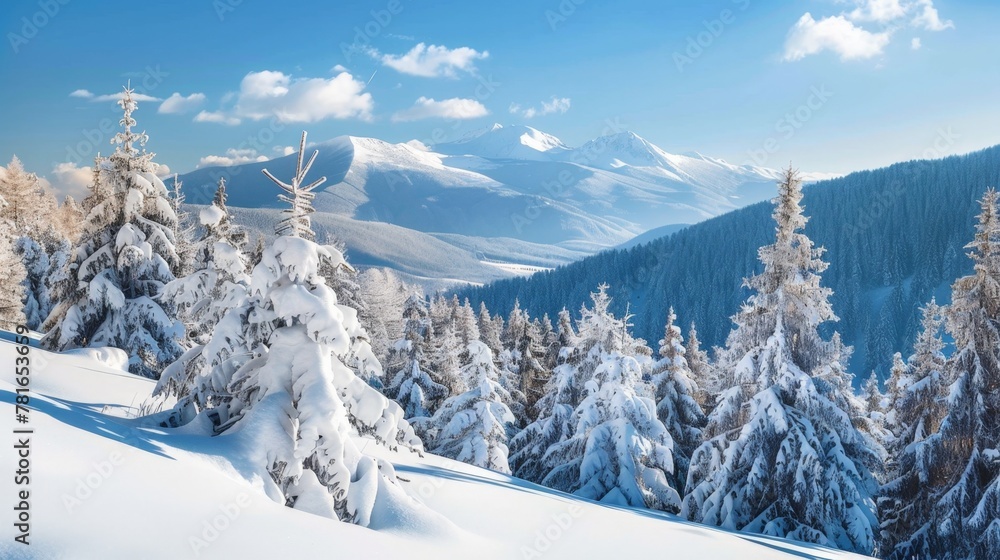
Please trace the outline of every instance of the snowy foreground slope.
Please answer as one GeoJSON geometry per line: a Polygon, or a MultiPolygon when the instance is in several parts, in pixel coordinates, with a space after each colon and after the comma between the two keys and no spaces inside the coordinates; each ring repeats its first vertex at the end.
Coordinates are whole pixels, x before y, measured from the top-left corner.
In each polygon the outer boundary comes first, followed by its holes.
{"type": "MultiPolygon", "coordinates": [[[[429,506],[431,513],[416,515],[378,509],[373,516],[372,530],[292,510],[268,499],[251,468],[244,433],[210,438],[174,430],[143,428],[131,418],[153,389],[153,383],[114,368],[114,352],[60,355],[32,349],[31,474],[31,547],[14,543],[9,509],[0,540],[0,558],[142,559],[219,558],[566,558],[655,557],[715,559],[849,558],[853,555],[756,536],[732,534],[687,523],[669,515],[607,507],[568,496],[518,480],[428,454],[422,458],[407,451],[393,452],[370,441],[359,441],[367,450],[392,462],[409,495],[429,506]]],[[[14,387],[8,374],[0,380],[0,412],[9,428],[14,425],[14,387]]],[[[14,345],[0,339],[0,363],[14,364],[14,345]]],[[[16,470],[14,453],[0,453],[0,469],[7,474],[16,470]]],[[[16,496],[12,476],[3,476],[5,504],[16,496]]]]}

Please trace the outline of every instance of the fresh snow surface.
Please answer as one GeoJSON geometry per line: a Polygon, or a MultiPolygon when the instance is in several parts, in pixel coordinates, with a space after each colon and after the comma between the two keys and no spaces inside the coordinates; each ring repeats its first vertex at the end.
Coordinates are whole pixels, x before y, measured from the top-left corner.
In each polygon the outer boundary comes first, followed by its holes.
{"type": "MultiPolygon", "coordinates": [[[[758,536],[736,534],[698,526],[664,514],[598,505],[499,474],[427,454],[422,458],[408,451],[393,452],[368,439],[357,440],[366,452],[391,461],[408,494],[427,505],[430,511],[417,515],[381,510],[373,512],[375,531],[286,508],[266,497],[249,461],[251,454],[241,433],[206,438],[193,426],[171,429],[142,427],[133,417],[150,394],[155,382],[108,367],[95,355],[50,353],[32,348],[31,457],[31,548],[14,543],[12,522],[5,522],[0,537],[0,559],[66,559],[290,558],[588,558],[637,558],[641,557],[770,559],[799,558],[831,559],[857,557],[835,551],[758,536]]],[[[0,412],[12,426],[14,393],[11,375],[0,379],[0,412]]],[[[15,346],[0,336],[0,363],[14,364],[15,346]]],[[[13,473],[16,469],[14,453],[0,454],[1,472],[13,473]]],[[[4,496],[14,497],[13,476],[4,476],[4,496]]]]}

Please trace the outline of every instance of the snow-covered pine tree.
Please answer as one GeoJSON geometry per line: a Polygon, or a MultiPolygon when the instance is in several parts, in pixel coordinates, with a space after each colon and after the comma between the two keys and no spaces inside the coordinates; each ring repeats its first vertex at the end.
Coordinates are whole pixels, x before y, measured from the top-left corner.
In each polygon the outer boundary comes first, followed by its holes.
{"type": "MultiPolygon", "coordinates": [[[[176,268],[173,272],[177,278],[186,276],[192,272],[192,263],[197,262],[196,252],[201,248],[194,240],[195,228],[190,216],[184,209],[185,197],[182,190],[183,184],[175,173],[170,190],[169,201],[176,217],[174,228],[175,250],[178,256],[176,268]]],[[[225,193],[224,178],[220,177],[222,202],[221,207],[225,208],[225,193]]],[[[217,188],[215,203],[218,203],[219,189],[217,188]]]]}
{"type": "MultiPolygon", "coordinates": [[[[26,276],[22,259],[15,251],[12,244],[13,236],[13,223],[4,218],[0,218],[0,328],[9,332],[14,332],[17,326],[23,324],[25,320],[24,309],[24,280],[26,276]]],[[[0,196],[0,209],[7,208],[7,203],[4,198],[0,196]]]]}
{"type": "Polygon", "coordinates": [[[718,391],[714,368],[710,362],[707,353],[701,349],[701,344],[695,324],[692,322],[689,329],[685,345],[685,358],[697,389],[694,395],[695,399],[702,408],[703,413],[708,414],[714,408],[715,398],[718,391]]]}
{"type": "Polygon", "coordinates": [[[26,234],[13,239],[13,250],[21,260],[25,274],[23,282],[23,307],[25,319],[25,325],[30,329],[38,331],[51,309],[51,303],[46,278],[50,270],[50,262],[48,254],[42,244],[26,234]]]}
{"type": "Polygon", "coordinates": [[[499,373],[490,350],[485,343],[475,340],[468,344],[467,352],[470,362],[460,370],[467,390],[463,393],[449,397],[431,419],[418,419],[418,423],[426,426],[421,431],[428,434],[427,445],[431,452],[460,461],[506,474],[511,473],[508,461],[507,433],[516,419],[505,403],[510,398],[498,380],[499,373]]]}
{"type": "Polygon", "coordinates": [[[281,198],[292,206],[287,218],[278,226],[280,235],[263,253],[261,262],[252,271],[247,304],[231,310],[216,329],[212,339],[230,336],[223,324],[231,317],[242,317],[243,332],[237,334],[253,348],[254,356],[232,373],[232,420],[220,426],[222,430],[251,428],[244,433],[272,434],[258,443],[258,462],[290,507],[368,526],[376,500],[396,491],[391,466],[361,454],[348,435],[352,427],[391,444],[398,442],[419,448],[419,442],[402,416],[402,410],[354,375],[350,368],[337,358],[350,351],[352,333],[360,329],[355,311],[338,304],[337,294],[326,285],[319,268],[325,260],[336,266],[348,266],[336,248],[315,244],[310,223],[309,191],[322,181],[302,185],[307,168],[302,165],[306,136],[303,132],[295,178],[291,184],[279,183],[287,194],[281,198]]]}
{"type": "Polygon", "coordinates": [[[199,219],[203,232],[201,238],[190,246],[191,263],[188,275],[168,283],[164,288],[164,297],[177,304],[179,316],[187,327],[187,338],[191,348],[179,359],[166,367],[153,394],[177,398],[178,405],[174,408],[180,413],[180,422],[186,422],[200,410],[219,405],[227,400],[226,386],[211,375],[212,369],[233,355],[234,347],[228,344],[222,356],[217,345],[206,353],[205,346],[211,342],[216,333],[216,328],[230,310],[245,304],[249,280],[244,252],[247,237],[245,232],[234,223],[226,205],[226,181],[220,177],[213,203],[199,211],[199,219]]]}
{"type": "MultiPolygon", "coordinates": [[[[922,311],[922,329],[914,346],[914,353],[906,364],[896,353],[888,387],[891,411],[887,414],[887,423],[895,435],[889,446],[889,480],[881,489],[879,502],[882,525],[882,549],[889,553],[909,539],[915,520],[927,519],[929,502],[925,500],[914,500],[920,493],[920,487],[929,482],[930,475],[922,456],[926,449],[922,442],[937,432],[944,417],[947,388],[943,382],[943,373],[945,369],[944,344],[941,338],[942,322],[941,309],[933,299],[922,311]]],[[[901,545],[901,557],[923,551],[918,547],[901,545]]]]}
{"type": "Polygon", "coordinates": [[[505,349],[499,358],[502,365],[501,383],[511,396],[509,404],[517,419],[517,427],[522,427],[531,421],[531,411],[539,398],[543,395],[545,385],[550,375],[541,364],[541,360],[544,356],[538,325],[532,322],[527,312],[520,308],[519,302],[515,301],[515,305],[510,314],[506,323],[506,329],[502,337],[505,349]]]}
{"type": "Polygon", "coordinates": [[[367,302],[367,308],[360,313],[361,322],[371,337],[372,348],[379,360],[388,365],[392,343],[402,336],[404,304],[407,298],[407,288],[391,269],[371,268],[361,272],[358,276],[363,301],[367,302]]]}
{"type": "MultiPolygon", "coordinates": [[[[889,557],[895,559],[916,557],[946,560],[974,560],[995,558],[1000,546],[1000,221],[997,192],[990,188],[983,198],[975,240],[967,247],[975,264],[974,273],[956,281],[952,288],[952,303],[945,312],[948,332],[955,340],[955,351],[947,362],[945,376],[954,380],[946,404],[946,414],[938,431],[913,446],[915,463],[910,470],[917,482],[915,492],[905,498],[914,505],[907,515],[889,521],[896,522],[895,534],[903,535],[890,552],[889,557]]],[[[925,433],[932,427],[920,427],[925,433]]]]}
{"type": "MultiPolygon", "coordinates": [[[[613,416],[630,409],[640,430],[647,428],[646,414],[640,409],[647,404],[655,422],[655,403],[646,398],[624,403],[608,403],[604,400],[611,390],[619,391],[626,400],[636,395],[635,385],[638,381],[633,374],[638,365],[632,355],[637,353],[637,344],[628,331],[628,318],[617,319],[608,311],[611,300],[607,293],[608,286],[603,284],[591,296],[594,308],[582,307],[578,335],[574,333],[571,325],[562,325],[560,329],[566,340],[575,345],[561,350],[561,363],[550,378],[545,395],[537,402],[538,418],[511,439],[511,461],[516,476],[571,492],[580,488],[582,477],[588,478],[595,473],[588,471],[585,477],[581,468],[588,435],[575,433],[582,425],[587,431],[593,427],[586,418],[594,409],[613,416]],[[588,402],[587,411],[579,407],[593,391],[605,386],[604,381],[593,383],[599,369],[607,372],[607,389],[602,397],[595,397],[588,402]]],[[[623,453],[636,451],[632,444],[641,445],[643,435],[619,450],[623,453]]],[[[612,471],[617,465],[607,465],[612,471]]]]}
{"type": "Polygon", "coordinates": [[[503,349],[501,338],[502,331],[494,321],[484,302],[480,304],[477,320],[477,325],[479,329],[481,341],[488,346],[495,357],[499,356],[503,349]]]}
{"type": "MultiPolygon", "coordinates": [[[[570,436],[553,444],[544,452],[543,461],[550,470],[541,481],[544,485],[592,499],[612,504],[677,512],[681,504],[679,493],[670,483],[675,473],[675,442],[656,414],[656,402],[638,393],[643,370],[631,354],[637,348],[628,331],[628,315],[620,321],[608,312],[607,286],[603,284],[593,296],[594,310],[585,309],[580,324],[581,337],[586,351],[575,382],[582,382],[585,396],[568,418],[570,436]]],[[[566,382],[563,376],[569,372],[557,372],[553,379],[557,384],[566,382]]],[[[546,421],[559,420],[559,414],[545,416],[546,421]]],[[[547,426],[541,426],[539,432],[545,434],[547,426]]],[[[545,413],[551,407],[545,402],[545,413]]],[[[557,393],[564,388],[554,387],[557,393]]]]}
{"type": "Polygon", "coordinates": [[[821,253],[801,231],[807,222],[801,207],[801,183],[797,173],[789,167],[780,183],[773,216],[777,224],[775,242],[758,251],[765,270],[745,282],[754,293],[734,319],[736,327],[729,337],[720,365],[734,384],[721,393],[705,430],[708,438],[692,456],[682,514],[691,520],[721,527],[831,545],[846,550],[869,553],[875,549],[874,476],[870,473],[880,460],[877,444],[856,429],[849,414],[839,404],[855,397],[840,393],[849,389],[841,362],[845,353],[836,340],[823,341],[817,329],[821,323],[836,319],[829,302],[831,291],[820,286],[820,273],[826,268],[821,253]]]}
{"type": "Polygon", "coordinates": [[[122,129],[113,139],[116,149],[109,158],[98,158],[95,167],[95,180],[87,201],[88,215],[70,265],[69,278],[54,300],[60,302],[50,318],[54,326],[43,339],[43,345],[53,350],[87,347],[114,346],[129,353],[129,372],[148,377],[158,377],[161,369],[181,356],[183,349],[178,340],[183,336],[183,328],[176,318],[173,303],[159,298],[163,287],[174,279],[172,272],[178,266],[173,234],[176,220],[165,186],[155,174],[157,164],[152,161],[154,154],[144,150],[147,134],[132,131],[137,122],[131,117],[137,106],[132,90],[126,87],[119,103],[124,115],[120,122],[122,129]]]}
{"type": "Polygon", "coordinates": [[[75,199],[71,196],[67,195],[58,209],[55,215],[56,226],[62,236],[70,241],[75,243],[79,237],[81,230],[81,224],[85,217],[80,207],[75,199]]]}
{"type": "Polygon", "coordinates": [[[393,348],[394,364],[398,364],[398,369],[391,370],[387,386],[387,394],[398,402],[403,409],[407,419],[419,417],[430,417],[432,410],[436,410],[448,395],[448,388],[434,381],[425,369],[425,352],[430,324],[424,298],[415,294],[409,297],[404,304],[403,315],[404,322],[402,339],[396,342],[393,348]]]}
{"type": "Polygon", "coordinates": [[[702,442],[701,428],[705,425],[706,419],[704,413],[694,397],[698,390],[696,383],[692,380],[692,373],[689,368],[680,328],[675,325],[676,315],[671,307],[668,313],[664,337],[660,342],[659,353],[660,359],[653,365],[652,378],[657,416],[669,433],[675,445],[671,452],[674,463],[669,483],[679,494],[683,495],[691,455],[702,442]]]}

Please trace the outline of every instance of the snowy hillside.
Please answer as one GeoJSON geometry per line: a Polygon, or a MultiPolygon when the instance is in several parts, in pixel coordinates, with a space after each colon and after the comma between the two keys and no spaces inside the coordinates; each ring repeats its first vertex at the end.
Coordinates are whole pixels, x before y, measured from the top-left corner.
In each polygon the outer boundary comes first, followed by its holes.
{"type": "MultiPolygon", "coordinates": [[[[486,282],[495,278],[496,267],[467,265],[478,251],[506,262],[508,272],[524,266],[556,266],[626,242],[650,230],[670,225],[694,223],[773,196],[777,170],[735,165],[700,155],[672,155],[631,132],[615,133],[571,149],[555,137],[527,126],[502,126],[498,124],[460,140],[428,147],[417,142],[393,144],[376,139],[344,136],[314,145],[320,152],[312,173],[328,177],[327,186],[317,194],[315,205],[321,222],[324,215],[334,215],[342,227],[333,233],[347,245],[350,254],[364,253],[364,260],[397,262],[382,244],[372,250],[358,232],[367,229],[347,222],[386,223],[403,229],[383,230],[381,234],[398,239],[433,234],[443,243],[421,254],[430,266],[399,267],[401,271],[420,277],[486,282]],[[446,272],[429,263],[457,263],[446,272]],[[455,247],[470,254],[457,260],[451,253],[455,247]],[[462,239],[462,244],[446,247],[452,239],[462,239]],[[548,262],[538,262],[539,254],[549,254],[548,262]]],[[[242,208],[276,208],[273,186],[260,172],[264,167],[282,177],[294,167],[294,155],[224,168],[203,168],[181,176],[188,204],[208,203],[221,176],[230,184],[230,206],[242,208]]],[[[806,180],[822,178],[806,174],[806,180]]]]}
{"type": "MultiPolygon", "coordinates": [[[[814,559],[852,558],[857,556],[758,536],[734,534],[698,526],[668,515],[597,505],[505,476],[434,456],[390,451],[367,439],[356,438],[366,451],[392,462],[407,494],[427,506],[423,515],[400,516],[398,511],[375,510],[371,530],[290,509],[269,499],[251,464],[249,440],[260,435],[241,432],[211,438],[195,434],[197,428],[161,429],[135,418],[155,383],[115,369],[115,352],[92,351],[60,355],[32,349],[31,454],[31,549],[13,543],[11,523],[5,523],[0,555],[3,559],[52,558],[95,559],[272,558],[334,556],[354,558],[638,558],[670,553],[671,558],[814,559]]],[[[13,418],[15,388],[7,378],[0,380],[0,414],[13,418]]],[[[14,346],[4,339],[0,343],[0,362],[14,363],[14,346]]],[[[0,466],[6,472],[15,472],[14,453],[3,453],[0,466]]],[[[5,477],[5,494],[14,495],[11,477],[5,477]]]]}

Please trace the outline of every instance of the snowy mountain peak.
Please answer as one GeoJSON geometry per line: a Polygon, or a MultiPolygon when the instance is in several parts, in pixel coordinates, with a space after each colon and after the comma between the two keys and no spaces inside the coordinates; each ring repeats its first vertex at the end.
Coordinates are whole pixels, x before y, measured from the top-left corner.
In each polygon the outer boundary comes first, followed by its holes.
{"type": "Polygon", "coordinates": [[[433,147],[436,152],[448,155],[468,155],[491,159],[521,159],[538,160],[547,159],[552,155],[570,150],[563,142],[554,136],[525,125],[512,125],[504,126],[497,123],[488,128],[454,142],[438,144],[433,147]]]}
{"type": "Polygon", "coordinates": [[[667,153],[658,147],[631,131],[625,131],[596,138],[580,147],[577,151],[586,155],[587,161],[598,166],[616,168],[624,166],[645,167],[656,167],[673,168],[677,163],[678,157],[667,153]]]}

